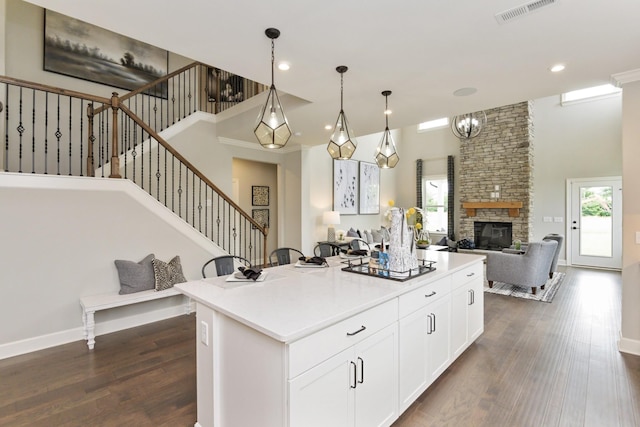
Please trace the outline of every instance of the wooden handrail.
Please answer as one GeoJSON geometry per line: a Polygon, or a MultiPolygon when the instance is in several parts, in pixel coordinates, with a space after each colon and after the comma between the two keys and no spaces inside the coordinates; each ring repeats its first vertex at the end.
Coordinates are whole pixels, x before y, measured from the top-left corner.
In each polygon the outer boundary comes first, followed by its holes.
{"type": "Polygon", "coordinates": [[[264,237],[263,242],[263,255],[265,266],[267,262],[266,243],[266,238],[268,234],[268,227],[263,226],[257,222],[232,200],[210,180],[169,144],[148,125],[144,122],[128,108],[124,104],[119,104],[118,108],[122,111],[137,124],[143,129],[161,145],[182,163],[200,179],[207,185],[213,189],[220,197],[231,206],[261,232],[264,237]]]}
{"type": "MultiPolygon", "coordinates": [[[[178,75],[191,68],[202,65],[206,65],[196,61],[179,69],[172,72],[137,89],[127,93],[119,98],[121,103],[122,102],[130,98],[156,86],[178,75]]],[[[94,114],[99,114],[110,107],[108,106],[105,106],[95,109],[94,114]]]]}
{"type": "Polygon", "coordinates": [[[0,83],[10,84],[36,90],[39,90],[53,93],[72,97],[85,99],[90,101],[105,104],[109,104],[105,107],[110,109],[111,99],[79,92],[41,84],[5,76],[0,76],[0,83]]]}

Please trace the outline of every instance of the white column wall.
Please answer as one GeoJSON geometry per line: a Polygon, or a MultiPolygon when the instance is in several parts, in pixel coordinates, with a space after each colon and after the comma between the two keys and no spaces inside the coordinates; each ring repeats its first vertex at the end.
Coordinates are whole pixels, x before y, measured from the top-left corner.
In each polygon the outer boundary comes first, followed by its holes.
{"type": "Polygon", "coordinates": [[[622,309],[620,350],[638,355],[640,354],[640,245],[636,243],[636,233],[640,231],[640,195],[637,184],[640,180],[640,169],[637,164],[640,157],[640,104],[640,81],[623,85],[622,137],[623,165],[623,248],[622,293],[622,309]]]}

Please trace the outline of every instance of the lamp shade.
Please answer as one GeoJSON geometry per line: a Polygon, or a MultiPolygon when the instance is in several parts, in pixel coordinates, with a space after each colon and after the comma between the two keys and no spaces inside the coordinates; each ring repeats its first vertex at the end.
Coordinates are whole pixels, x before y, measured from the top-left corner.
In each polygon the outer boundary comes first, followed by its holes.
{"type": "Polygon", "coordinates": [[[354,152],[357,146],[357,142],[352,131],[349,126],[346,116],[343,109],[343,75],[349,68],[345,66],[339,66],[335,69],[341,76],[341,92],[340,111],[332,134],[328,145],[327,150],[333,159],[338,159],[343,160],[350,159],[354,152]]]}
{"type": "Polygon", "coordinates": [[[327,211],[323,213],[323,224],[328,225],[335,225],[340,224],[340,212],[338,211],[327,211]]]}
{"type": "Polygon", "coordinates": [[[390,112],[388,108],[388,101],[387,103],[388,96],[393,92],[386,90],[381,93],[385,98],[385,115],[386,127],[379,145],[376,150],[375,155],[375,159],[378,167],[386,169],[395,167],[399,161],[399,157],[397,153],[397,149],[388,125],[388,116],[390,112]]]}
{"type": "Polygon", "coordinates": [[[271,40],[271,85],[268,93],[266,102],[259,115],[254,129],[254,133],[261,145],[266,148],[281,148],[285,146],[291,136],[292,133],[281,105],[274,82],[274,40],[280,36],[280,30],[273,28],[268,28],[265,32],[266,36],[271,40]]]}

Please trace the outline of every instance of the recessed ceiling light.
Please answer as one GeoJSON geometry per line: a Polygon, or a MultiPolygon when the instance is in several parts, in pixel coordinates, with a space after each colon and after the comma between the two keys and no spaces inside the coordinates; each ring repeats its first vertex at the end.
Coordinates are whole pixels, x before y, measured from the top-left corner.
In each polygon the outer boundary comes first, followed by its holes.
{"type": "Polygon", "coordinates": [[[565,65],[563,64],[557,64],[553,66],[550,69],[551,72],[555,72],[554,73],[563,71],[565,69],[565,65]]]}
{"type": "Polygon", "coordinates": [[[385,115],[389,115],[392,114],[392,110],[388,109],[387,108],[384,112],[385,115]]]}
{"type": "Polygon", "coordinates": [[[332,128],[332,126],[330,125],[325,125],[324,128],[326,130],[331,130],[332,128]]]}
{"type": "Polygon", "coordinates": [[[280,62],[278,65],[278,69],[284,71],[286,71],[290,69],[290,64],[289,64],[285,62],[280,62]]]}
{"type": "Polygon", "coordinates": [[[467,87],[465,88],[461,88],[453,92],[454,97],[455,96],[469,96],[476,93],[478,89],[471,87],[467,87]]]}

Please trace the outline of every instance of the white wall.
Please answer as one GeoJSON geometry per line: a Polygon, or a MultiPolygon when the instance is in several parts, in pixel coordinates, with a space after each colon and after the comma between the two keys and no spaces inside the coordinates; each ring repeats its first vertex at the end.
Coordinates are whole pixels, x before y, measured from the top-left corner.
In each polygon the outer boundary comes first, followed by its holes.
{"type": "MultiPolygon", "coordinates": [[[[321,145],[310,148],[303,164],[309,183],[307,194],[309,194],[308,214],[303,223],[302,232],[306,238],[303,253],[311,253],[318,241],[323,241],[327,239],[327,226],[322,223],[322,213],[333,209],[333,160],[326,150],[326,145],[321,145]]],[[[392,132],[400,157],[400,163],[393,169],[380,169],[380,199],[381,207],[380,214],[354,215],[341,215],[341,224],[335,226],[336,230],[341,229],[345,231],[352,227],[356,229],[379,229],[381,225],[385,225],[384,213],[387,207],[388,200],[396,198],[396,178],[398,170],[413,167],[412,161],[403,154],[404,145],[401,139],[401,133],[398,129],[392,132]]],[[[358,145],[352,159],[375,164],[374,154],[382,136],[382,133],[357,137],[358,145]]]]}
{"type": "MultiPolygon", "coordinates": [[[[119,292],[119,283],[114,259],[139,261],[151,252],[166,263],[176,255],[180,255],[186,279],[201,279],[201,267],[208,259],[222,253],[217,247],[131,182],[126,180],[0,173],[0,234],[2,241],[0,248],[0,284],[2,295],[0,304],[0,358],[7,357],[19,350],[34,350],[46,343],[56,344],[82,339],[80,296],[119,292]]],[[[120,320],[154,310],[159,314],[150,321],[182,313],[181,296],[96,314],[97,334],[124,327],[120,320]]],[[[141,323],[135,319],[123,323],[129,326],[141,323]]]]}
{"type": "Polygon", "coordinates": [[[623,162],[623,230],[622,311],[620,350],[640,355],[640,292],[640,245],[636,244],[635,235],[640,229],[640,195],[638,189],[638,182],[640,182],[640,168],[636,165],[640,157],[640,113],[640,81],[623,85],[623,115],[622,138],[623,162]]]}
{"type": "MultiPolygon", "coordinates": [[[[129,91],[125,89],[115,88],[43,70],[44,28],[44,9],[20,0],[6,0],[6,5],[6,24],[5,53],[4,57],[5,65],[4,75],[30,81],[92,94],[99,96],[110,97],[111,92],[115,91],[122,95],[129,91]]],[[[172,54],[169,57],[169,70],[175,70],[193,61],[178,55],[172,54]]]]}
{"type": "MultiPolygon", "coordinates": [[[[535,100],[533,104],[534,114],[534,197],[533,230],[534,240],[540,239],[549,233],[558,233],[567,236],[566,223],[572,219],[566,217],[566,179],[612,176],[622,176],[622,151],[621,142],[622,100],[621,96],[617,96],[560,106],[560,95],[535,100]],[[543,216],[562,217],[564,222],[543,222],[543,216]]],[[[560,259],[566,259],[566,243],[561,250],[560,259]]]]}

